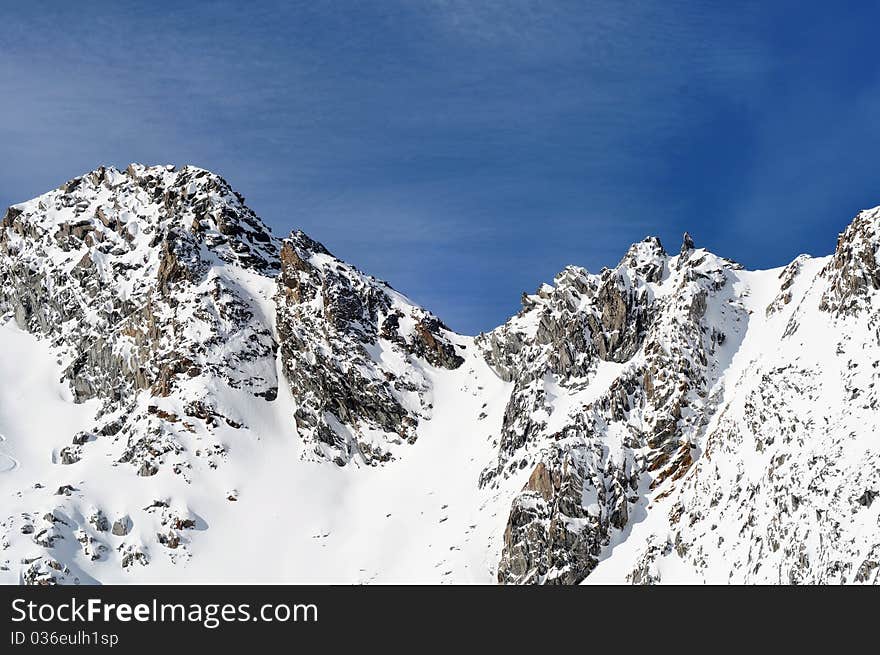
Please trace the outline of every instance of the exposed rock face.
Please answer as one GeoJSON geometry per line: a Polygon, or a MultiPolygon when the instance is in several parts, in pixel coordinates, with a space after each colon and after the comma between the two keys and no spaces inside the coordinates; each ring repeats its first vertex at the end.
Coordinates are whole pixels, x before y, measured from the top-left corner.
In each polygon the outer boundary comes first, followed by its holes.
{"type": "Polygon", "coordinates": [[[880,288],[880,230],[880,208],[874,208],[860,213],[839,237],[837,247],[833,257],[822,273],[829,279],[828,287],[821,299],[820,309],[839,314],[854,314],[864,309],[877,307],[877,292],[880,288]]]}
{"type": "Polygon", "coordinates": [[[504,420],[499,458],[482,476],[483,485],[528,466],[535,473],[514,502],[505,536],[498,576],[500,581],[569,583],[581,581],[596,566],[601,548],[609,542],[613,529],[623,529],[635,503],[648,491],[683,477],[693,461],[693,448],[716,401],[708,395],[720,372],[716,356],[727,340],[740,335],[723,333],[705,318],[709,308],[731,326],[746,318],[729,288],[730,273],[739,267],[703,251],[688,250],[688,258],[669,257],[654,238],[633,246],[616,269],[595,275],[569,268],[556,278],[554,287],[544,287],[527,299],[523,311],[506,325],[479,339],[489,363],[515,382],[504,420]],[[563,414],[551,402],[561,395],[569,396],[570,409],[563,414]],[[538,492],[532,482],[546,478],[555,482],[538,492]],[[591,394],[592,385],[605,390],[591,394]]]}
{"type": "Polygon", "coordinates": [[[792,288],[801,272],[804,264],[810,259],[808,255],[801,255],[792,262],[780,273],[778,278],[781,282],[779,292],[771,303],[766,307],[765,312],[767,317],[779,312],[792,301],[793,295],[792,288]]]}
{"type": "MultiPolygon", "coordinates": [[[[11,313],[21,328],[48,338],[66,363],[65,374],[77,403],[96,398],[103,402],[103,423],[94,427],[94,434],[112,436],[120,445],[117,461],[131,464],[141,476],[153,476],[164,462],[182,472],[186,467],[187,440],[199,430],[192,423],[201,419],[209,434],[214,425],[186,407],[212,404],[200,385],[211,379],[262,397],[273,398],[277,388],[273,361],[276,345],[271,331],[226,271],[240,271],[241,275],[271,275],[278,270],[277,241],[225,181],[203,169],[131,166],[124,172],[105,167],[76,179],[37,199],[9,209],[0,223],[0,313],[11,313]],[[149,398],[167,398],[168,411],[158,412],[149,398]]],[[[61,462],[74,463],[88,448],[64,451],[61,462]]]]}
{"type": "Polygon", "coordinates": [[[523,309],[518,316],[499,328],[479,338],[489,362],[504,379],[513,380],[535,369],[534,363],[539,362],[553,373],[581,377],[588,375],[596,360],[626,362],[638,349],[645,334],[649,317],[649,289],[646,284],[659,282],[664,273],[668,258],[658,239],[649,238],[632,247],[617,268],[604,270],[600,275],[592,275],[580,267],[568,267],[556,277],[555,286],[544,285],[533,295],[523,297],[523,309]]]}
{"type": "Polygon", "coordinates": [[[539,583],[556,584],[574,584],[584,579],[597,564],[599,555],[612,528],[623,528],[628,522],[628,509],[638,488],[638,474],[628,479],[624,470],[613,466],[610,461],[604,462],[606,469],[602,470],[602,454],[595,449],[591,452],[566,445],[545,452],[533,471],[521,494],[514,499],[504,537],[504,549],[498,571],[498,581],[507,584],[539,583]]]}
{"type": "Polygon", "coordinates": [[[430,415],[430,383],[422,368],[431,365],[455,370],[464,361],[457,351],[455,336],[436,318],[383,283],[365,275],[334,257],[320,244],[298,231],[283,243],[276,301],[282,366],[297,406],[295,417],[297,431],[312,447],[311,454],[344,465],[356,457],[370,465],[393,459],[393,445],[415,441],[419,419],[430,415]]]}
{"type": "Polygon", "coordinates": [[[111,530],[112,534],[116,536],[125,536],[130,532],[132,525],[131,519],[127,516],[115,520],[111,530]]]}

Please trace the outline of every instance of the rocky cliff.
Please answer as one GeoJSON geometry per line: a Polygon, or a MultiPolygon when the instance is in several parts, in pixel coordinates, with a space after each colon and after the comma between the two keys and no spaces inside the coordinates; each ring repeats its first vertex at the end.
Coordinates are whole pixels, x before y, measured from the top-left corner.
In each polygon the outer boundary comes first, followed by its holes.
{"type": "Polygon", "coordinates": [[[464,362],[455,343],[456,338],[440,320],[409,301],[385,283],[365,275],[331,255],[324,247],[298,231],[285,240],[281,249],[281,267],[276,298],[278,332],[284,374],[297,405],[295,420],[298,435],[312,445],[314,455],[344,465],[356,456],[373,465],[393,459],[393,446],[416,441],[419,419],[431,416],[430,385],[423,372],[424,365],[455,369],[464,362]]]}

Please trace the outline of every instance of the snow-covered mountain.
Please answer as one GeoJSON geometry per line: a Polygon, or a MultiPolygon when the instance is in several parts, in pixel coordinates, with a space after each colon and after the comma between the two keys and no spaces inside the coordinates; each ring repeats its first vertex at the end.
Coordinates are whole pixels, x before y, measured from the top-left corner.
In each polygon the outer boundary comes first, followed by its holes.
{"type": "Polygon", "coordinates": [[[278,240],[223,179],[203,169],[131,166],[124,171],[102,167],[34,200],[9,208],[0,225],[0,581],[7,583],[312,582],[538,583],[661,582],[877,583],[880,572],[880,406],[880,208],[859,213],[828,258],[800,257],[782,269],[753,272],[697,247],[689,235],[673,256],[653,237],[633,245],[616,267],[593,274],[572,265],[522,300],[522,311],[494,331],[474,337],[459,335],[389,285],[362,273],[301,232],[278,240]]]}

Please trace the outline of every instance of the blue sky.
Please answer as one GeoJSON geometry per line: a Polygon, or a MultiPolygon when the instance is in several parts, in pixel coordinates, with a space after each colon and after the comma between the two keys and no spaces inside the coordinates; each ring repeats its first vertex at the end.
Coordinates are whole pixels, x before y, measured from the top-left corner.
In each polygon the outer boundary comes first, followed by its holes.
{"type": "Polygon", "coordinates": [[[521,290],[532,291],[568,263],[596,270],[617,262],[629,244],[653,233],[673,252],[686,228],[699,244],[754,268],[782,265],[801,252],[822,255],[832,251],[837,234],[859,209],[880,204],[875,158],[880,149],[880,63],[875,46],[880,9],[867,10],[868,3],[720,2],[380,1],[372,2],[153,2],[1,3],[3,41],[0,53],[0,205],[31,198],[101,164],[190,163],[215,170],[232,183],[278,235],[300,227],[339,255],[407,293],[463,333],[491,329],[517,310],[521,290]]]}

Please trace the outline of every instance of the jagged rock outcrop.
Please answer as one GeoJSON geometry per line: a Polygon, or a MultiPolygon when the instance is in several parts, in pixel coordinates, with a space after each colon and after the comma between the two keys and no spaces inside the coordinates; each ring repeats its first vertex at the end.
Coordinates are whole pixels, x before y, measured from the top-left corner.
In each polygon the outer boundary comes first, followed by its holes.
{"type": "MultiPolygon", "coordinates": [[[[228,266],[245,274],[272,275],[278,270],[277,243],[269,231],[222,178],[198,168],[149,167],[131,165],[124,172],[105,167],[70,181],[58,189],[32,201],[10,208],[0,223],[0,312],[13,315],[20,328],[48,338],[66,364],[64,375],[78,403],[94,398],[102,400],[101,423],[93,431],[120,443],[118,461],[131,464],[142,476],[154,475],[163,461],[183,472],[187,435],[198,432],[192,423],[203,418],[185,408],[212,402],[197,386],[209,379],[271,399],[277,390],[273,361],[276,345],[271,331],[225,271],[228,266]],[[152,411],[156,404],[142,398],[168,398],[175,410],[152,411]]],[[[67,450],[60,459],[70,464],[88,450],[87,445],[75,451],[67,450]]]]}
{"type": "Polygon", "coordinates": [[[683,235],[683,240],[682,245],[680,249],[679,256],[684,259],[688,254],[691,251],[695,248],[695,244],[691,235],[687,231],[683,235]]]}
{"type": "Polygon", "coordinates": [[[598,558],[611,530],[624,528],[629,520],[629,506],[636,501],[639,487],[639,473],[633,466],[634,460],[628,459],[622,468],[606,456],[594,440],[591,448],[572,445],[579,435],[573,433],[568,443],[554,447],[543,453],[522,491],[513,501],[504,536],[504,548],[498,570],[498,581],[505,584],[574,584],[584,579],[598,563],[598,558]]]}
{"type": "Polygon", "coordinates": [[[695,445],[716,402],[709,392],[721,372],[717,364],[718,349],[742,330],[735,325],[746,317],[729,288],[731,273],[739,266],[691,246],[686,256],[669,257],[655,238],[633,246],[616,269],[595,275],[569,268],[557,277],[553,287],[542,287],[513,321],[477,341],[485,348],[487,361],[515,380],[502,428],[501,452],[496,464],[485,471],[481,483],[495,485],[495,479],[523,468],[548,472],[551,480],[576,480],[573,491],[562,485],[548,497],[538,498],[529,483],[513,503],[497,577],[504,582],[579,582],[597,565],[600,548],[608,544],[613,530],[625,527],[631,508],[648,491],[681,478],[693,462],[695,445]],[[580,366],[558,365],[558,356],[575,343],[580,366]],[[591,515],[572,498],[595,498],[591,515]],[[567,395],[568,412],[560,413],[552,400],[567,395]],[[706,319],[709,307],[724,323],[717,326],[706,319]],[[504,362],[519,362],[520,368],[512,372],[504,362]]]}
{"type": "Polygon", "coordinates": [[[880,209],[876,208],[861,212],[839,237],[835,253],[822,272],[829,282],[820,302],[820,309],[838,314],[854,314],[863,309],[878,307],[877,299],[880,288],[880,230],[880,209]]]}
{"type": "Polygon", "coordinates": [[[330,459],[342,467],[355,457],[371,465],[393,459],[393,445],[416,441],[418,420],[431,414],[430,381],[423,368],[432,366],[455,369],[464,361],[458,353],[457,339],[439,319],[409,301],[385,283],[365,275],[331,255],[324,247],[298,231],[283,243],[277,295],[277,324],[283,370],[296,402],[295,421],[299,435],[310,444],[313,456],[330,459]]]}

